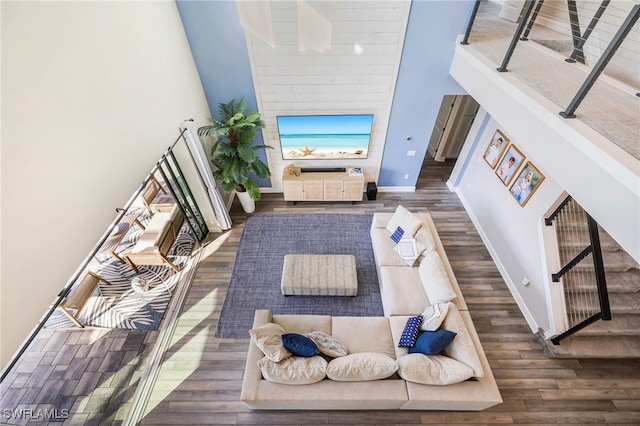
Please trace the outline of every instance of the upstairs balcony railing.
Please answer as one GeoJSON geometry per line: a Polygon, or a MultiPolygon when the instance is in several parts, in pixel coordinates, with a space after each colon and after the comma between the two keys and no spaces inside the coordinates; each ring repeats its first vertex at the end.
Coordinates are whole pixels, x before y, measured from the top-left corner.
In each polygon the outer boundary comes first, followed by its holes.
{"type": "Polygon", "coordinates": [[[640,160],[640,148],[632,141],[640,138],[640,121],[638,115],[640,100],[640,29],[637,23],[640,16],[640,3],[635,1],[605,0],[601,1],[541,0],[505,1],[505,4],[522,5],[520,13],[510,20],[503,16],[504,6],[484,0],[476,0],[461,44],[485,49],[481,53],[487,53],[490,47],[495,50],[486,56],[495,62],[497,72],[505,73],[513,70],[513,75],[525,82],[559,106],[558,114],[565,119],[578,117],[636,158],[640,160]],[[537,51],[546,50],[556,63],[535,64],[530,47],[538,47],[537,51]],[[613,99],[603,99],[601,94],[611,90],[605,84],[620,89],[625,104],[613,99]],[[582,72],[562,75],[569,67],[582,72]],[[592,123],[598,120],[606,121],[608,124],[592,123]]]}

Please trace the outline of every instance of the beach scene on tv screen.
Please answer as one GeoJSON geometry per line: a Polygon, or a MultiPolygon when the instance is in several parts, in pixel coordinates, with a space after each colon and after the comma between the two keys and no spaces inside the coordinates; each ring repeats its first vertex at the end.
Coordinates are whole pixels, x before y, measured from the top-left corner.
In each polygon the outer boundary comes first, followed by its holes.
{"type": "Polygon", "coordinates": [[[277,121],[283,160],[312,159],[362,159],[367,158],[373,118],[373,114],[361,114],[357,115],[327,115],[305,116],[278,116],[277,121]]]}

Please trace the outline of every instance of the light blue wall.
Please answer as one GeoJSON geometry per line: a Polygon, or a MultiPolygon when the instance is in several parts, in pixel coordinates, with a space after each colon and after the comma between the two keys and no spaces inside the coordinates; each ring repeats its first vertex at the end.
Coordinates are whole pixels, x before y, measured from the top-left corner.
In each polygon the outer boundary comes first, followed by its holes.
{"type": "MultiPolygon", "coordinates": [[[[448,73],[453,55],[457,35],[464,33],[473,5],[473,0],[413,0],[404,46],[378,182],[380,186],[397,187],[415,186],[443,95],[467,94],[448,73]],[[406,157],[407,150],[417,151],[414,157],[406,157]],[[405,141],[408,136],[413,137],[411,142],[405,141]],[[404,179],[405,174],[409,174],[409,179],[404,179]]],[[[212,115],[217,116],[217,103],[244,96],[250,110],[257,110],[257,104],[244,32],[240,24],[235,1],[185,1],[178,0],[177,4],[212,115]]],[[[259,181],[259,186],[270,187],[271,183],[269,179],[259,181]]],[[[263,144],[263,138],[260,134],[255,143],[263,144]]],[[[266,161],[266,155],[260,153],[262,159],[266,161]]]]}
{"type": "MultiPolygon", "coordinates": [[[[247,102],[247,111],[254,111],[258,110],[244,31],[240,24],[235,1],[178,1],[177,5],[202,84],[212,117],[219,118],[218,103],[244,97],[247,102]]],[[[271,187],[271,179],[259,179],[253,176],[260,187],[271,187]]],[[[263,134],[259,133],[255,141],[256,146],[264,144],[263,134]]],[[[261,150],[257,155],[266,163],[266,155],[261,150]]]]}
{"type": "Polygon", "coordinates": [[[454,52],[456,36],[465,32],[474,2],[470,0],[448,1],[414,0],[411,9],[399,74],[397,81],[378,184],[384,187],[405,186],[415,186],[442,99],[444,95],[467,94],[448,73],[454,52]],[[406,155],[408,150],[416,150],[416,155],[410,158],[406,155]],[[408,135],[412,137],[411,143],[406,140],[408,135]],[[409,179],[404,179],[405,174],[409,175],[409,179]]]}

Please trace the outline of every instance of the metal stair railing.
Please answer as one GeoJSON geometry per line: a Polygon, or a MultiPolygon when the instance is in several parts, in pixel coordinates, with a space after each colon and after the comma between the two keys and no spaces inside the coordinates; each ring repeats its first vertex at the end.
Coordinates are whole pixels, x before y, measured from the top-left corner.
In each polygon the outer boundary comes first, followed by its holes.
{"type": "Polygon", "coordinates": [[[546,226],[555,225],[561,263],[565,265],[557,272],[552,274],[552,282],[562,282],[564,289],[568,327],[566,331],[551,339],[553,345],[559,345],[560,341],[576,333],[591,324],[599,320],[611,320],[611,314],[601,249],[597,222],[581,208],[569,195],[560,205],[545,221],[546,226]]]}

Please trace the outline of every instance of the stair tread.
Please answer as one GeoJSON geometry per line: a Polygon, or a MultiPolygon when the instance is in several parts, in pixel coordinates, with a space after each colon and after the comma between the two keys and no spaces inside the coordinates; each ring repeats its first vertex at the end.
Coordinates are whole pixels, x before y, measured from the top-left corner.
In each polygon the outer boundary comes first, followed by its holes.
{"type": "MultiPolygon", "coordinates": [[[[606,271],[606,278],[607,288],[609,293],[633,293],[640,292],[640,270],[633,270],[624,272],[616,271],[606,271]]],[[[571,276],[570,275],[563,277],[563,283],[571,285],[572,291],[579,292],[581,291],[588,292],[594,291],[595,283],[573,282],[571,280],[571,276]]]]}
{"type": "MultiPolygon", "coordinates": [[[[607,271],[623,272],[627,271],[640,270],[640,265],[633,258],[624,251],[619,250],[617,251],[603,251],[602,254],[603,265],[607,271]]],[[[573,268],[578,270],[583,269],[593,269],[593,262],[591,254],[589,254],[573,268]]],[[[560,260],[567,263],[571,260],[578,254],[578,250],[568,252],[564,252],[560,260]]]]}
{"type": "Polygon", "coordinates": [[[611,320],[607,321],[598,321],[590,325],[579,332],[579,335],[588,336],[611,334],[612,335],[619,335],[640,336],[640,315],[632,314],[616,314],[614,313],[611,320]]]}
{"type": "MultiPolygon", "coordinates": [[[[612,313],[629,314],[640,314],[640,293],[609,293],[609,299],[610,305],[612,313]]],[[[567,309],[569,313],[574,312],[591,311],[596,312],[599,308],[599,303],[596,297],[583,297],[585,294],[580,294],[575,297],[566,296],[568,304],[567,309]]]]}
{"type": "Polygon", "coordinates": [[[640,358],[640,336],[587,336],[573,335],[561,341],[560,345],[554,345],[549,341],[546,342],[546,351],[549,356],[555,358],[640,358]]]}

